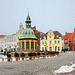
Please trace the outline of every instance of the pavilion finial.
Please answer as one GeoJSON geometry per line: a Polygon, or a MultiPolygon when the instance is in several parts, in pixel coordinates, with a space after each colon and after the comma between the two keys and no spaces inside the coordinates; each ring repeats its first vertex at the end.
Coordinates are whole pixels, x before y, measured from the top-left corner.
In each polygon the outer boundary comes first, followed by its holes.
{"type": "Polygon", "coordinates": [[[28,9],[28,16],[29,14],[29,7],[28,9]]]}

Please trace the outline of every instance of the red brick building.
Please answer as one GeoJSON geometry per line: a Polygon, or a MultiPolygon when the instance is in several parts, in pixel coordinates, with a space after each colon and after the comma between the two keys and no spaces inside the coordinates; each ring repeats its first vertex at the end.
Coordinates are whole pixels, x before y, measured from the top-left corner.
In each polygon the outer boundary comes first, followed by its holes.
{"type": "Polygon", "coordinates": [[[64,38],[64,49],[68,49],[69,51],[69,38],[67,33],[66,31],[64,38]]]}
{"type": "Polygon", "coordinates": [[[37,30],[36,31],[36,26],[30,28],[33,29],[34,33],[38,40],[38,49],[40,52],[40,38],[44,37],[42,36],[45,35],[44,33],[37,30]]]}
{"type": "Polygon", "coordinates": [[[75,28],[72,36],[71,48],[72,51],[75,51],[75,28]]]}

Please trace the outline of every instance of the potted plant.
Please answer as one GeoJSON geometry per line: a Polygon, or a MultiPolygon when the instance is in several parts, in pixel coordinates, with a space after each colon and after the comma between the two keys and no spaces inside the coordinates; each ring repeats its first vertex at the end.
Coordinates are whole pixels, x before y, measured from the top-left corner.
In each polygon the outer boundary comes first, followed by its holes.
{"type": "Polygon", "coordinates": [[[45,57],[45,53],[43,51],[42,55],[43,59],[45,57]]]}
{"type": "Polygon", "coordinates": [[[49,57],[49,52],[48,53],[47,51],[46,56],[49,57]]]}
{"type": "Polygon", "coordinates": [[[30,61],[32,58],[32,53],[31,52],[29,53],[28,54],[30,61]]]}
{"type": "Polygon", "coordinates": [[[52,56],[52,51],[49,51],[50,57],[52,56]]]}
{"type": "Polygon", "coordinates": [[[14,53],[14,55],[17,62],[19,58],[19,53],[15,52],[17,53],[14,53]]]}
{"type": "Polygon", "coordinates": [[[7,59],[9,63],[11,59],[11,54],[8,54],[7,59]]]}
{"type": "Polygon", "coordinates": [[[57,52],[53,51],[52,52],[52,56],[55,56],[55,53],[57,52]]]}
{"type": "Polygon", "coordinates": [[[59,51],[58,52],[57,50],[56,55],[59,55],[59,51]]]}
{"type": "Polygon", "coordinates": [[[25,54],[26,53],[21,53],[21,59],[24,60],[25,54]]]}
{"type": "Polygon", "coordinates": [[[36,55],[35,51],[33,54],[32,52],[32,56],[34,60],[35,59],[36,55]]]}
{"type": "Polygon", "coordinates": [[[40,52],[37,52],[37,58],[40,58],[40,52]]]}

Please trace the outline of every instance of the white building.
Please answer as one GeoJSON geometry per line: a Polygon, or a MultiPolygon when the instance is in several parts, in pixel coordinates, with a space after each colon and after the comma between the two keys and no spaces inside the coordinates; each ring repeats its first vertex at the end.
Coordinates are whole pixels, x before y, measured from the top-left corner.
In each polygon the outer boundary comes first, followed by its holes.
{"type": "Polygon", "coordinates": [[[5,47],[4,43],[5,41],[5,37],[7,36],[3,35],[0,35],[0,52],[3,52],[5,47]]]}
{"type": "Polygon", "coordinates": [[[7,50],[13,51],[18,50],[19,50],[19,39],[21,36],[24,29],[22,23],[19,27],[18,33],[17,31],[16,34],[8,35],[3,38],[4,37],[0,38],[0,46],[1,50],[4,50],[2,51],[7,50]]]}

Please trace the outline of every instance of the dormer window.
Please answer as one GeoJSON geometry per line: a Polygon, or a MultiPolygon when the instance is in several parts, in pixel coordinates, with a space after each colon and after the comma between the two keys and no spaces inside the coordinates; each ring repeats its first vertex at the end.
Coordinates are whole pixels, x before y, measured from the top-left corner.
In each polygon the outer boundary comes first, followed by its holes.
{"type": "Polygon", "coordinates": [[[58,38],[59,38],[59,35],[55,36],[58,38]]]}

